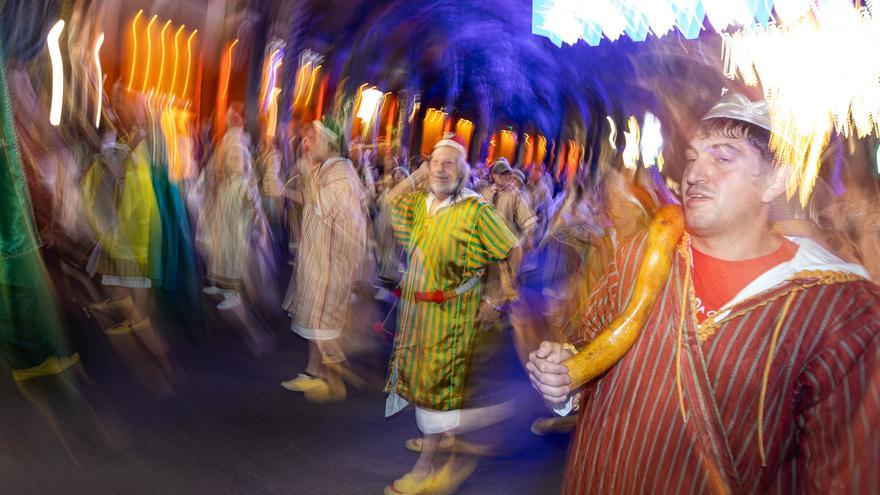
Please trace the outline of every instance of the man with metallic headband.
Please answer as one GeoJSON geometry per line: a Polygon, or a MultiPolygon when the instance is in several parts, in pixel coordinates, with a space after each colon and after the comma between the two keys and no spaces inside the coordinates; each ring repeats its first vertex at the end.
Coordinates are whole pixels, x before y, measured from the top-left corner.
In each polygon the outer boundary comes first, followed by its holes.
{"type": "Polygon", "coordinates": [[[673,252],[668,276],[639,272],[641,260],[651,248],[644,234],[623,245],[592,297],[581,330],[568,344],[544,342],[531,354],[528,366],[533,385],[562,413],[580,399],[580,416],[569,454],[563,493],[875,493],[880,485],[880,317],[876,289],[861,266],[847,263],[808,238],[778,236],[770,230],[769,207],[785,190],[789,165],[778,163],[768,145],[772,130],[767,105],[735,94],[727,96],[704,116],[690,142],[682,184],[685,231],[673,252]],[[621,313],[638,284],[657,292],[656,302],[644,321],[639,338],[615,365],[581,390],[572,390],[566,359],[581,351],[621,313]]]}

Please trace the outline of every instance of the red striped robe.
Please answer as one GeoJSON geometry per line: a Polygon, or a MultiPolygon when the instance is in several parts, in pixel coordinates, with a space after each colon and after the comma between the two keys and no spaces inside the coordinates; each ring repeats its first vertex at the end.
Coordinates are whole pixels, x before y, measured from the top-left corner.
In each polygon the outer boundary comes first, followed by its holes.
{"type": "MultiPolygon", "coordinates": [[[[670,275],[643,333],[622,360],[585,390],[567,464],[563,493],[713,493],[726,486],[732,493],[876,493],[880,486],[880,319],[876,287],[865,281],[850,281],[820,273],[803,276],[739,303],[702,343],[694,315],[692,290],[687,299],[681,358],[682,405],[679,399],[676,376],[676,357],[687,249],[679,249],[670,275]],[[759,453],[758,424],[762,381],[772,336],[781,316],[783,321],[769,371],[763,411],[763,441],[767,464],[763,468],[759,453]],[[783,316],[782,311],[791,294],[790,306],[783,316]],[[682,420],[681,405],[688,421],[682,420]]],[[[612,321],[629,299],[645,244],[643,237],[623,247],[594,294],[583,330],[573,342],[579,347],[612,321]]]]}

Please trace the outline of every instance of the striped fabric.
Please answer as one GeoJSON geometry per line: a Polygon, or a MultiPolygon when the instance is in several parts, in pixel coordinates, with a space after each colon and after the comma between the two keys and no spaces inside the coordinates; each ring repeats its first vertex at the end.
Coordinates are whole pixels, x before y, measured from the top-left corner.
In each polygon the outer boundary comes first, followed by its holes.
{"type": "Polygon", "coordinates": [[[485,199],[494,205],[495,210],[505,221],[509,229],[521,238],[537,226],[537,218],[530,204],[530,200],[527,195],[517,190],[510,189],[504,190],[496,190],[494,185],[484,189],[482,194],[485,199]]]}
{"type": "MultiPolygon", "coordinates": [[[[876,287],[865,281],[846,282],[814,272],[742,302],[702,341],[694,315],[692,292],[687,298],[681,357],[681,403],[677,386],[677,347],[685,269],[685,259],[678,253],[672,272],[640,338],[620,362],[585,391],[578,424],[570,450],[563,493],[713,493],[726,489],[734,493],[877,493],[880,486],[880,317],[876,287]],[[763,409],[759,407],[765,366],[772,351],[763,409]],[[778,342],[771,350],[770,342],[781,318],[778,342]],[[760,444],[767,454],[762,467],[760,444]],[[759,420],[763,426],[759,440],[759,420]]],[[[645,244],[644,236],[623,247],[593,297],[584,328],[578,335],[581,345],[611,322],[629,298],[645,244]]]]}
{"type": "Polygon", "coordinates": [[[245,174],[233,174],[215,183],[214,190],[206,202],[202,222],[199,227],[207,241],[206,251],[207,265],[207,278],[212,284],[222,288],[239,290],[244,280],[249,246],[249,233],[253,226],[253,219],[257,210],[258,193],[255,183],[245,174]]]}
{"type": "Polygon", "coordinates": [[[361,204],[361,186],[356,173],[350,161],[339,158],[327,160],[319,169],[314,179],[313,187],[308,188],[302,216],[302,230],[297,259],[296,270],[283,306],[292,316],[294,325],[306,329],[325,330],[335,334],[345,326],[352,285],[365,256],[366,242],[366,223],[361,204]]]}
{"type": "Polygon", "coordinates": [[[402,292],[394,348],[389,365],[389,377],[385,392],[394,392],[415,405],[441,411],[460,409],[462,405],[463,388],[474,335],[474,322],[481,295],[480,283],[460,296],[441,304],[413,301],[413,293],[457,288],[487,265],[503,260],[518,241],[490,205],[478,197],[467,197],[428,216],[426,206],[427,192],[417,192],[400,197],[393,206],[393,224],[395,239],[407,248],[408,268],[401,285],[402,292]]]}

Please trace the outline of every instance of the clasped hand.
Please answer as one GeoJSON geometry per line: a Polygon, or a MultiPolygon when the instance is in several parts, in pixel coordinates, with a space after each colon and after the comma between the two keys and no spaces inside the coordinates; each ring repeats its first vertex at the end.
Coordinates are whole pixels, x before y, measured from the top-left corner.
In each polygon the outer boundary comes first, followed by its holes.
{"type": "Polygon", "coordinates": [[[571,391],[569,387],[570,379],[567,368],[561,363],[571,357],[571,353],[563,348],[559,343],[543,341],[537,349],[529,354],[529,360],[526,366],[533,386],[548,403],[555,405],[565,404],[571,391]]]}

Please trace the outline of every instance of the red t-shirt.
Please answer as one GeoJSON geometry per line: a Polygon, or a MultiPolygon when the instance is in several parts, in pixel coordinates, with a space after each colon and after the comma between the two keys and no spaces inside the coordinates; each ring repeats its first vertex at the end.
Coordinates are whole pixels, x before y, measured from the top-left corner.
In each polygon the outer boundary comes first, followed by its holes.
{"type": "Polygon", "coordinates": [[[782,243],[778,249],[767,255],[755,259],[731,261],[715,258],[692,248],[693,258],[693,275],[694,289],[697,300],[697,320],[701,323],[708,317],[713,315],[745,287],[758,277],[770,269],[793,258],[798,248],[797,244],[784,238],[782,243]]]}

